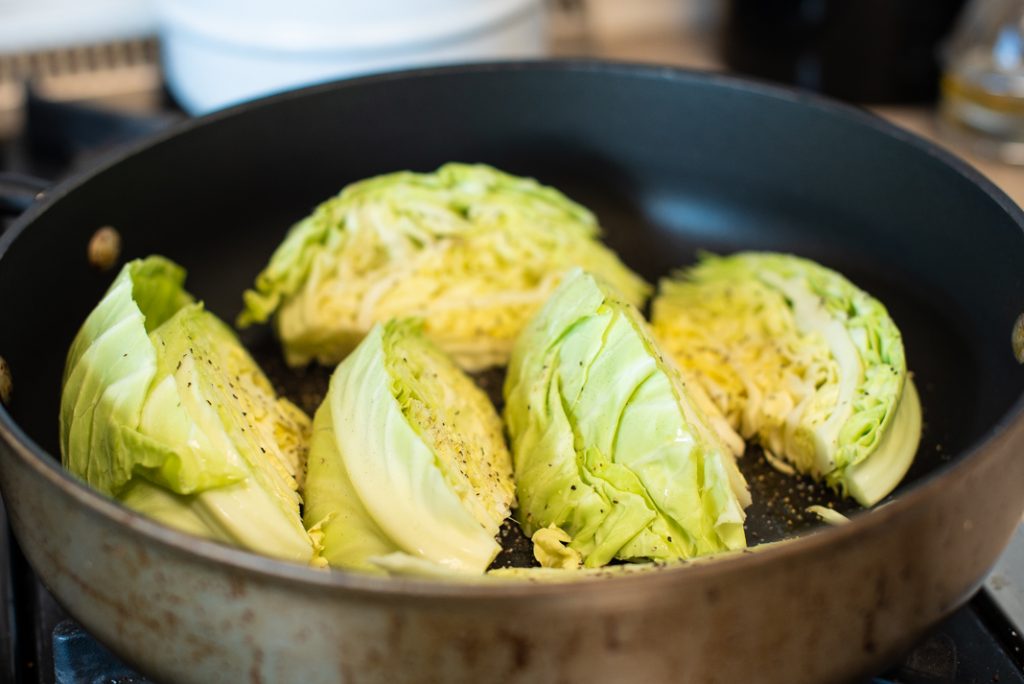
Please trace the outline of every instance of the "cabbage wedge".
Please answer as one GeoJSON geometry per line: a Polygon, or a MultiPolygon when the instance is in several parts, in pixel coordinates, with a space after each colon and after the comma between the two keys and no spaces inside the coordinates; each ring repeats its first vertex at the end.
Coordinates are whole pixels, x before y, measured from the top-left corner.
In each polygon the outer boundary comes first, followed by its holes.
{"type": "Polygon", "coordinates": [[[908,376],[901,334],[882,304],[837,273],[808,260],[785,254],[748,252],[725,257],[705,256],[697,265],[661,282],[659,294],[653,304],[653,325],[656,335],[687,376],[703,387],[730,423],[744,438],[756,438],[772,458],[785,459],[800,472],[825,481],[868,507],[890,494],[906,473],[915,455],[921,434],[921,407],[915,387],[908,376]]]}
{"type": "Polygon", "coordinates": [[[275,396],[271,385],[231,331],[183,289],[185,270],[162,257],[151,257],[127,263],[78,333],[67,357],[60,411],[60,445],[64,466],[97,490],[171,527],[271,556],[301,562],[316,562],[315,545],[301,523],[299,492],[311,422],[297,407],[275,396]]]}
{"type": "Polygon", "coordinates": [[[305,489],[307,526],[322,533],[323,557],[333,566],[374,572],[391,571],[409,566],[475,574],[483,573],[500,550],[495,537],[514,500],[510,457],[502,435],[502,424],[488,398],[445,354],[423,336],[419,321],[401,320],[376,325],[351,355],[334,370],[327,396],[315,415],[305,489]]]}
{"type": "MultiPolygon", "coordinates": [[[[512,447],[519,506],[517,517],[527,534],[546,547],[538,559],[548,558],[561,529],[569,549],[579,554],[584,567],[600,567],[615,559],[631,561],[690,558],[745,547],[743,508],[750,503],[749,492],[729,448],[723,444],[683,385],[676,367],[665,361],[637,310],[589,274],[577,270],[567,278],[523,331],[513,351],[505,386],[505,419],[512,447]]],[[[555,552],[552,564],[565,568],[566,554],[555,552]]]]}
{"type": "Polygon", "coordinates": [[[506,364],[512,344],[528,317],[544,302],[567,270],[576,265],[589,269],[615,285],[632,304],[643,305],[651,288],[598,241],[599,228],[593,214],[552,188],[481,165],[452,164],[427,174],[400,172],[364,180],[350,185],[293,227],[245,296],[239,325],[268,322],[272,317],[289,366],[302,366],[313,360],[332,366],[342,360],[376,323],[403,316],[423,318],[426,334],[468,371],[506,364]]]}

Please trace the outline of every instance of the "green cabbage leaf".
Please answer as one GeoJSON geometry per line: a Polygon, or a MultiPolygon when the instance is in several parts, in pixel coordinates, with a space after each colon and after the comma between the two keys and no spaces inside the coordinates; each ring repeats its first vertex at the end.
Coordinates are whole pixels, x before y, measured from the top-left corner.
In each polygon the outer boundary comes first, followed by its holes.
{"type": "Polygon", "coordinates": [[[321,530],[324,557],[332,566],[379,572],[406,565],[437,567],[464,573],[483,573],[500,549],[495,537],[514,500],[511,465],[499,417],[485,394],[435,345],[424,337],[420,321],[396,320],[374,326],[364,340],[334,371],[326,398],[315,415],[305,489],[307,526],[321,530]]]}
{"type": "Polygon", "coordinates": [[[882,304],[839,274],[808,260],[785,254],[748,252],[725,257],[705,256],[697,265],[661,282],[659,294],[654,302],[652,321],[656,336],[682,369],[685,376],[701,386],[734,429],[747,439],[756,438],[771,456],[789,461],[799,472],[824,480],[868,507],[878,502],[896,487],[911,465],[921,434],[920,400],[907,372],[902,335],[882,304]]]}
{"type": "Polygon", "coordinates": [[[544,302],[568,269],[580,265],[614,284],[632,304],[643,305],[651,288],[622,264],[614,253],[599,242],[599,226],[591,213],[554,189],[483,165],[450,164],[430,173],[399,172],[356,182],[293,227],[245,296],[239,325],[274,321],[288,364],[299,367],[313,360],[333,366],[354,348],[374,323],[405,316],[423,318],[426,334],[466,370],[506,364],[512,344],[528,317],[544,302]]]}
{"type": "Polygon", "coordinates": [[[615,559],[634,561],[688,558],[745,547],[743,508],[750,503],[749,492],[729,448],[723,444],[685,388],[675,366],[666,362],[636,309],[617,295],[612,287],[579,270],[570,274],[523,331],[513,350],[505,386],[505,421],[511,441],[519,505],[518,518],[528,536],[540,535],[549,564],[565,567],[566,557],[552,543],[567,542],[567,548],[580,554],[584,567],[600,567],[615,559]]]}
{"type": "Polygon", "coordinates": [[[60,445],[64,466],[97,490],[142,513],[178,529],[268,555],[301,562],[316,562],[316,547],[301,523],[299,487],[304,470],[311,421],[296,406],[276,397],[269,382],[229,328],[183,290],[185,270],[165,258],[152,257],[127,263],[77,334],[67,357],[60,409],[60,445]]]}

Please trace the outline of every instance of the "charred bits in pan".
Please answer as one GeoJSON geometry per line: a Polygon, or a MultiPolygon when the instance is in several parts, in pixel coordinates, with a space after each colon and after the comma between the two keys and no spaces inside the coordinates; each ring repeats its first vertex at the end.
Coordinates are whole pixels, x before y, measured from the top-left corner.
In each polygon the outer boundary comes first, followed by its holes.
{"type": "Polygon", "coordinates": [[[120,256],[122,241],[119,232],[111,226],[103,226],[95,232],[88,243],[87,252],[89,264],[101,271],[107,271],[117,264],[120,256]]]}
{"type": "Polygon", "coordinates": [[[13,380],[9,365],[3,357],[0,357],[0,403],[6,406],[10,405],[13,393],[13,380]]]}

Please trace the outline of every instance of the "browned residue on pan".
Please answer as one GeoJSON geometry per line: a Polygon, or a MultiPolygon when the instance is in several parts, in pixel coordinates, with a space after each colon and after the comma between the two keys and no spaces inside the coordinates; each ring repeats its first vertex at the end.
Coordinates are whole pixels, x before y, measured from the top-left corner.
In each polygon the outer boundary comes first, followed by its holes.
{"type": "Polygon", "coordinates": [[[6,406],[10,405],[13,395],[13,378],[7,361],[2,357],[0,357],[0,403],[6,406]]]}
{"type": "Polygon", "coordinates": [[[89,263],[95,268],[102,271],[110,270],[119,260],[122,248],[122,240],[119,232],[111,226],[103,226],[94,233],[87,246],[87,255],[89,263]]]}

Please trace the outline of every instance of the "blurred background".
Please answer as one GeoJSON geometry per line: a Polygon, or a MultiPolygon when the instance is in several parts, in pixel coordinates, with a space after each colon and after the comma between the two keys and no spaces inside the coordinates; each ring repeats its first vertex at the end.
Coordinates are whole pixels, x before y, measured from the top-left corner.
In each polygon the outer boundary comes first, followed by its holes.
{"type": "Polygon", "coordinates": [[[448,62],[553,56],[604,57],[737,72],[806,88],[870,107],[914,131],[940,141],[979,165],[1017,200],[1024,200],[1024,177],[987,161],[1024,164],[1024,72],[1020,22],[1024,7],[1020,0],[445,0],[393,0],[373,3],[354,0],[107,0],[0,0],[0,141],[9,140],[36,126],[39,116],[50,126],[54,110],[33,105],[73,103],[108,111],[165,116],[201,114],[265,94],[350,75],[448,62]]]}
{"type": "Polygon", "coordinates": [[[357,74],[449,62],[554,56],[602,57],[736,72],[794,85],[864,105],[918,133],[939,141],[976,164],[1019,202],[1024,201],[1024,174],[1006,165],[1024,163],[1024,70],[1020,24],[1024,0],[393,0],[372,3],[355,0],[29,0],[0,0],[0,156],[0,166],[10,168],[21,150],[10,142],[28,135],[35,151],[71,158],[84,146],[134,135],[177,117],[204,113],[273,92],[357,74]],[[133,114],[142,118],[106,132],[104,118],[54,105],[73,105],[88,110],[133,114]]]}

